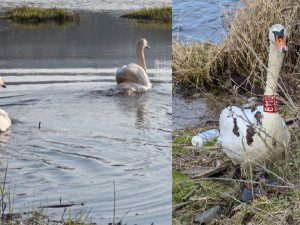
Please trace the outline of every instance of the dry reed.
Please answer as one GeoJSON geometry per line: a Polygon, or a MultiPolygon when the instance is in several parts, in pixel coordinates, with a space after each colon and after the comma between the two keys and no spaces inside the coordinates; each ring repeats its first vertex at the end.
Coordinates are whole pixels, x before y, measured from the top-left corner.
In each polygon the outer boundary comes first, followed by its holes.
{"type": "Polygon", "coordinates": [[[259,93],[264,89],[269,46],[268,37],[269,27],[276,23],[281,23],[288,29],[288,53],[286,54],[282,72],[282,82],[289,87],[291,94],[297,94],[299,85],[300,59],[299,51],[300,41],[300,6],[296,0],[284,0],[280,1],[260,0],[244,0],[244,7],[237,9],[232,20],[225,11],[226,22],[230,28],[228,36],[219,44],[205,43],[201,43],[184,46],[180,41],[173,40],[173,69],[174,85],[186,85],[192,83],[196,86],[209,88],[214,87],[226,87],[225,81],[229,79],[246,90],[259,93]]]}

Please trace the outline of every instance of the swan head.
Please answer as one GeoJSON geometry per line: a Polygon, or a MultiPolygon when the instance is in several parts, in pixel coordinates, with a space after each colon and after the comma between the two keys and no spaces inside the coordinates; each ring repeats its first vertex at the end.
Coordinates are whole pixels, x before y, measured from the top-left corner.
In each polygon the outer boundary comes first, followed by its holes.
{"type": "Polygon", "coordinates": [[[0,77],[0,86],[3,86],[1,87],[6,88],[6,86],[4,82],[2,77],[0,77]]]}
{"type": "Polygon", "coordinates": [[[269,30],[269,38],[270,42],[277,45],[278,49],[279,52],[284,53],[287,51],[286,40],[287,36],[287,32],[284,26],[280,24],[274,24],[269,30]]]}
{"type": "Polygon", "coordinates": [[[145,48],[150,49],[149,44],[148,46],[148,41],[145,39],[144,38],[140,39],[137,43],[137,47],[138,46],[142,48],[145,48]]]}

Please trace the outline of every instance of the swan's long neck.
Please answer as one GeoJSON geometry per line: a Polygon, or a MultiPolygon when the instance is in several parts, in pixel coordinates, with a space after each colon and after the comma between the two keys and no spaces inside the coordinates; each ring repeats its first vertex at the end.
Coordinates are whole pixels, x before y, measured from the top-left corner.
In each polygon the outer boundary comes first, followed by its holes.
{"type": "Polygon", "coordinates": [[[274,43],[270,43],[270,48],[268,65],[267,78],[265,91],[264,95],[276,95],[277,91],[277,84],[279,76],[280,71],[282,66],[284,55],[285,54],[278,51],[278,47],[274,43]]]}
{"type": "Polygon", "coordinates": [[[136,53],[137,61],[138,65],[142,67],[145,71],[146,73],[146,66],[144,54],[144,50],[143,46],[139,45],[137,45],[136,49],[136,53]]]}

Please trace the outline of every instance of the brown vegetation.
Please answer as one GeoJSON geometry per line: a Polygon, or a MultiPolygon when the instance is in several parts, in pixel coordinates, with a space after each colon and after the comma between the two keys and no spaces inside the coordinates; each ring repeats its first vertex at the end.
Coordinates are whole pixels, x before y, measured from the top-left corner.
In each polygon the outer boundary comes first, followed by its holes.
{"type": "MultiPolygon", "coordinates": [[[[198,87],[226,87],[225,82],[231,78],[235,83],[248,90],[259,93],[264,89],[269,46],[268,37],[269,27],[274,24],[279,23],[283,24],[288,30],[288,51],[286,55],[282,71],[282,81],[289,86],[292,92],[296,92],[299,85],[300,57],[299,53],[300,39],[300,6],[296,0],[268,1],[270,0],[244,0],[245,6],[238,9],[232,19],[225,12],[226,20],[230,27],[229,34],[221,44],[204,43],[192,44],[186,47],[177,41],[173,40],[173,69],[174,85],[187,85],[192,84],[198,87]]],[[[293,95],[297,93],[290,93],[293,95]]]]}

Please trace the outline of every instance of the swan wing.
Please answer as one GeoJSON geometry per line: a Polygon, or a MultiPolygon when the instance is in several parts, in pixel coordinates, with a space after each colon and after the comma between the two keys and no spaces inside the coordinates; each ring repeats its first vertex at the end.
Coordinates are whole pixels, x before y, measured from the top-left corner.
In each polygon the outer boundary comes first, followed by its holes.
{"type": "Polygon", "coordinates": [[[231,107],[228,107],[223,110],[220,116],[220,121],[219,119],[220,127],[220,132],[222,144],[223,149],[228,156],[236,164],[242,164],[248,158],[253,158],[254,156],[250,154],[257,153],[251,149],[255,147],[253,146],[250,140],[247,141],[247,137],[249,139],[249,135],[247,136],[248,128],[253,126],[255,127],[260,123],[259,119],[256,119],[255,116],[257,112],[262,112],[262,107],[257,107],[257,109],[253,112],[249,109],[242,110],[241,108],[234,106],[231,107]]]}
{"type": "Polygon", "coordinates": [[[288,145],[290,137],[289,132],[283,120],[279,114],[267,114],[263,112],[263,106],[258,106],[255,111],[248,109],[243,110],[234,106],[232,107],[228,107],[223,110],[220,116],[220,131],[222,146],[226,154],[232,159],[235,164],[242,164],[246,162],[254,162],[254,166],[257,163],[272,161],[276,161],[284,157],[282,153],[286,150],[282,144],[288,145]]]}
{"type": "Polygon", "coordinates": [[[140,83],[145,85],[149,83],[149,80],[147,75],[143,68],[136,64],[132,63],[128,65],[125,65],[117,69],[116,74],[116,78],[117,84],[124,83],[140,83]]]}
{"type": "Polygon", "coordinates": [[[0,132],[5,132],[11,125],[11,121],[7,114],[4,110],[0,109],[0,132]]]}

